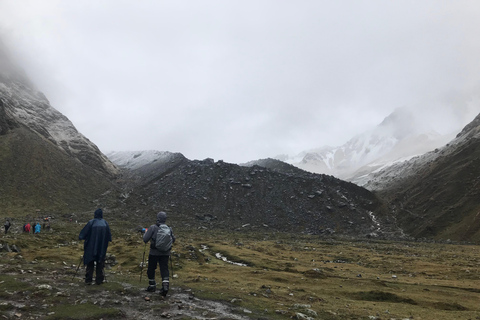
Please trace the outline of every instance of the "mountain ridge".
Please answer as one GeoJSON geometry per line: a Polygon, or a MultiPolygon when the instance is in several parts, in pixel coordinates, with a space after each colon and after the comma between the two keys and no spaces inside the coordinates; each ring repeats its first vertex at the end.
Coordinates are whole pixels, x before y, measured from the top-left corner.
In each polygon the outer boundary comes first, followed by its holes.
{"type": "Polygon", "coordinates": [[[398,163],[375,173],[366,185],[368,189],[373,190],[381,197],[389,202],[390,210],[397,218],[400,226],[413,236],[417,237],[438,238],[448,238],[464,240],[480,240],[480,223],[477,218],[480,207],[476,200],[480,192],[480,113],[471,123],[467,124],[461,132],[449,143],[443,147],[407,161],[398,163]]]}
{"type": "Polygon", "coordinates": [[[76,210],[89,207],[94,203],[99,203],[102,194],[116,188],[115,181],[118,170],[99,150],[95,145],[78,132],[68,118],[52,107],[46,97],[32,85],[23,71],[11,61],[2,43],[0,43],[0,170],[2,178],[0,201],[4,210],[15,212],[33,212],[39,210],[76,210]]]}
{"type": "Polygon", "coordinates": [[[352,138],[340,147],[323,147],[302,152],[297,157],[279,156],[274,158],[287,162],[305,170],[316,173],[330,174],[342,179],[362,185],[368,180],[368,175],[379,168],[403,158],[413,157],[435,149],[444,145],[453,138],[454,134],[441,135],[434,131],[430,130],[425,131],[409,108],[398,108],[388,116],[376,127],[352,138]]]}

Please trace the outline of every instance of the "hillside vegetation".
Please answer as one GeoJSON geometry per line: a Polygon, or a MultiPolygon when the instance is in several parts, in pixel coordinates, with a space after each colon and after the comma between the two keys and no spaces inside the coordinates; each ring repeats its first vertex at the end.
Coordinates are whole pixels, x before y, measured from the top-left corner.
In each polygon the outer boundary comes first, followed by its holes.
{"type": "Polygon", "coordinates": [[[0,171],[2,176],[0,186],[0,207],[6,214],[15,215],[29,212],[33,213],[38,209],[43,211],[64,212],[75,211],[89,208],[95,203],[100,204],[100,199],[108,198],[108,192],[115,188],[114,180],[110,177],[83,164],[61,151],[56,146],[21,126],[0,136],[0,171]]]}
{"type": "Polygon", "coordinates": [[[377,194],[389,203],[390,210],[406,233],[416,238],[450,239],[460,241],[480,241],[480,220],[478,216],[480,209],[478,198],[480,191],[480,114],[457,135],[456,139],[444,147],[411,160],[397,165],[380,172],[370,187],[377,189],[377,194]]]}

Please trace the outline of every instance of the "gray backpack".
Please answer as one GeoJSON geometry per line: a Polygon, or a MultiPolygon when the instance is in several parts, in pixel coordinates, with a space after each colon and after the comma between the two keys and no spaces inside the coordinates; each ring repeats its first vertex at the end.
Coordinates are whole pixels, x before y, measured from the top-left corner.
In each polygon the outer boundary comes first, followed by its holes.
{"type": "Polygon", "coordinates": [[[156,235],[155,242],[155,248],[160,251],[165,252],[170,250],[172,246],[173,242],[173,240],[171,234],[171,229],[165,224],[161,224],[158,228],[156,235]]]}

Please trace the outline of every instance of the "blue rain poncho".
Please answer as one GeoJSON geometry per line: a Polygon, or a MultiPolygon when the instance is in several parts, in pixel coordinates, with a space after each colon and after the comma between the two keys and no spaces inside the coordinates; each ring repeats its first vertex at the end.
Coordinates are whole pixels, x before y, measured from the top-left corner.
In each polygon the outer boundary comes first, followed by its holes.
{"type": "Polygon", "coordinates": [[[94,214],[94,219],[90,220],[85,226],[82,230],[79,235],[79,240],[85,240],[84,245],[84,256],[83,260],[85,266],[92,261],[102,261],[105,259],[108,245],[108,242],[112,242],[111,232],[108,224],[103,218],[103,212],[101,209],[97,209],[94,214]]]}

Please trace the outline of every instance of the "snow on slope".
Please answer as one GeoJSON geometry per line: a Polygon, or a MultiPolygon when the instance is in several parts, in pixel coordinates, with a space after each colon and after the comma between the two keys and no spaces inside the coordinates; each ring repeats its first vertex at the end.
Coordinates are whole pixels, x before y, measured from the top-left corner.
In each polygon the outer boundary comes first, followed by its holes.
{"type": "Polygon", "coordinates": [[[175,153],[168,152],[164,151],[148,150],[146,151],[115,151],[107,152],[106,155],[110,160],[118,166],[127,169],[134,170],[139,168],[150,163],[159,161],[163,162],[167,162],[175,157],[175,153]]]}
{"type": "Polygon", "coordinates": [[[447,156],[455,153],[465,145],[469,143],[471,139],[480,139],[480,115],[479,115],[468,125],[452,140],[443,146],[427,153],[407,159],[400,160],[385,166],[378,168],[367,177],[365,176],[364,187],[370,190],[381,190],[389,186],[394,181],[401,179],[405,179],[416,174],[419,169],[441,157],[447,156]]]}
{"type": "Polygon", "coordinates": [[[433,131],[423,132],[419,128],[423,128],[410,110],[403,108],[399,108],[386,118],[382,123],[372,130],[356,136],[340,147],[325,147],[301,153],[301,160],[298,161],[299,156],[292,158],[285,157],[277,158],[303,169],[311,172],[329,174],[362,185],[373,171],[402,159],[406,159],[425,153],[441,146],[451,140],[452,135],[441,135],[433,131]]]}
{"type": "Polygon", "coordinates": [[[0,132],[6,133],[9,126],[16,127],[22,125],[28,128],[81,162],[96,169],[104,170],[110,173],[116,173],[117,169],[100,151],[93,143],[80,133],[76,129],[69,119],[52,107],[46,97],[32,85],[22,70],[13,64],[9,58],[1,42],[0,45],[0,108],[9,125],[3,128],[0,128],[0,132]]]}

